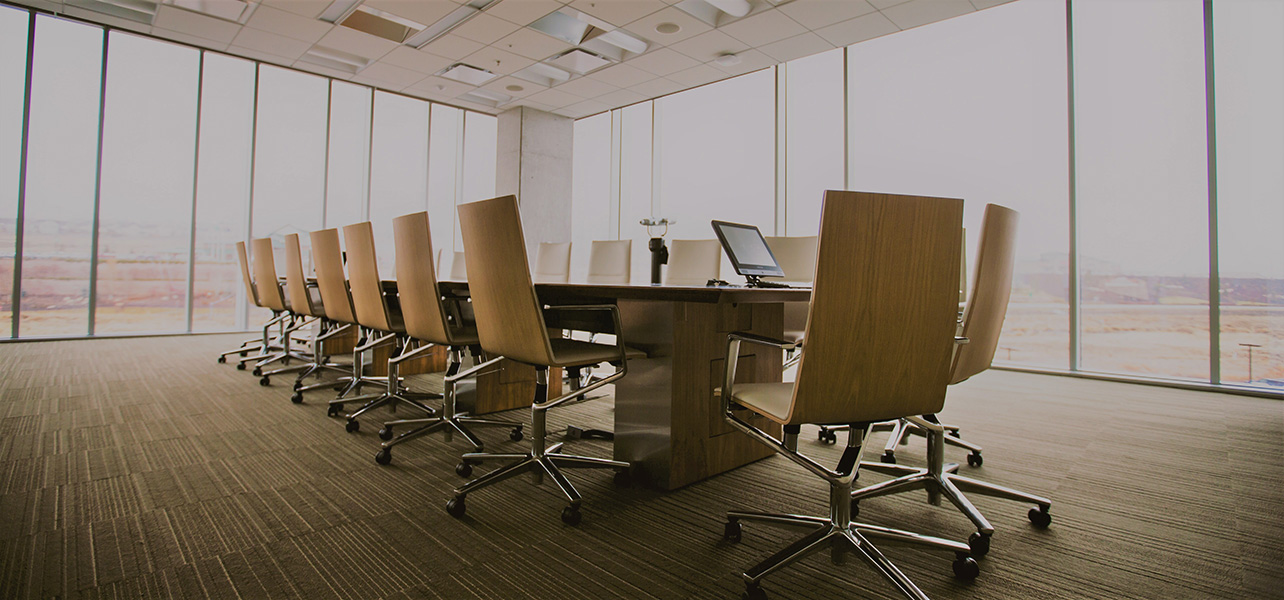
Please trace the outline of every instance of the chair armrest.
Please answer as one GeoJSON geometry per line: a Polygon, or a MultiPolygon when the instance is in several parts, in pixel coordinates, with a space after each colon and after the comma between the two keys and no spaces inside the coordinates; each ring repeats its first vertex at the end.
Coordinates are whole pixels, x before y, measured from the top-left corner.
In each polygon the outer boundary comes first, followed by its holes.
{"type": "Polygon", "coordinates": [[[800,345],[793,342],[785,341],[746,332],[734,332],[727,335],[729,341],[734,340],[745,341],[756,344],[776,347],[785,350],[795,350],[800,345]]]}
{"type": "Polygon", "coordinates": [[[971,342],[968,337],[956,336],[955,335],[954,342],[957,345],[965,345],[971,342]]]}

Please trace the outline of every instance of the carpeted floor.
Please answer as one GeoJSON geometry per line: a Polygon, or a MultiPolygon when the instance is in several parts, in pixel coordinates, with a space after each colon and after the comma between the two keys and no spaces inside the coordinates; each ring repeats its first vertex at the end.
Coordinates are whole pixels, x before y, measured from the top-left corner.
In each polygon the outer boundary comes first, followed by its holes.
{"type": "MultiPolygon", "coordinates": [[[[431,598],[735,598],[743,588],[737,574],[793,540],[800,532],[749,523],[739,544],[722,540],[722,512],[732,507],[822,514],[826,490],[815,478],[777,456],[671,493],[613,486],[610,471],[573,472],[570,476],[585,496],[583,524],[568,528],[558,518],[564,502],[548,482],[537,488],[526,477],[471,495],[464,520],[448,517],[443,505],[461,479],[452,470],[464,446],[431,436],[400,446],[390,467],[374,465],[379,414],[354,435],[324,413],[329,392],[312,392],[304,405],[290,404],[287,378],[268,388],[213,357],[237,335],[0,344],[0,597],[431,598]]],[[[882,550],[933,598],[1281,598],[1284,585],[1284,402],[1009,372],[990,372],[953,388],[943,417],[985,448],[985,465],[964,472],[1052,498],[1054,521],[1049,530],[1034,529],[1026,519],[1027,506],[984,498],[973,499],[998,529],[977,581],[963,584],[951,577],[949,555],[887,546],[882,550]]],[[[773,598],[893,598],[892,589],[854,557],[839,567],[820,554],[772,576],[765,586],[773,598]]],[[[861,520],[964,539],[971,527],[952,507],[931,507],[919,493],[862,502],[861,520]]],[[[550,429],[569,423],[610,426],[609,398],[552,412],[550,429]]],[[[801,447],[832,463],[838,450],[815,442],[815,429],[804,429],[801,447]]],[[[485,430],[488,449],[520,448],[501,430],[485,430]]],[[[609,442],[571,442],[579,452],[609,457],[609,442]]],[[[899,451],[903,463],[922,464],[921,440],[899,451]]]]}

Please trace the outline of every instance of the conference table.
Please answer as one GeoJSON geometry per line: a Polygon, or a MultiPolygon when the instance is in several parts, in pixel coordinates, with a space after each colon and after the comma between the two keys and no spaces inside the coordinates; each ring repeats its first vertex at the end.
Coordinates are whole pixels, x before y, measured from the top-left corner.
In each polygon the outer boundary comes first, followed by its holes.
{"type": "MultiPolygon", "coordinates": [[[[632,463],[634,479],[662,489],[675,489],[773,454],[772,450],[725,424],[714,390],[722,385],[729,332],[744,331],[778,338],[783,335],[783,302],[807,302],[811,290],[798,288],[686,287],[651,285],[607,285],[568,283],[547,283],[535,285],[541,303],[552,306],[574,304],[615,304],[620,310],[623,340],[629,347],[645,352],[648,357],[628,360],[628,375],[615,383],[614,459],[632,463]]],[[[779,349],[745,343],[738,358],[737,382],[781,382],[783,357],[779,349]]],[[[601,332],[611,330],[609,319],[587,317],[592,312],[573,311],[575,322],[550,311],[546,324],[551,328],[601,332]]],[[[444,295],[467,296],[467,283],[444,281],[438,283],[444,295]]],[[[779,426],[757,417],[756,425],[779,434],[779,426]]]]}

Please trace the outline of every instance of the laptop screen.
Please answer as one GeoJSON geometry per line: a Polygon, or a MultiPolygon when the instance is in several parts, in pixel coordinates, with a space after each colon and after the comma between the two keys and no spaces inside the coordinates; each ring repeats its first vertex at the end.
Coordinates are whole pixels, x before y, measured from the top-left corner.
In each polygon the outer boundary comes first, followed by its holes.
{"type": "Polygon", "coordinates": [[[784,273],[778,264],[757,226],[713,220],[711,223],[722,245],[738,274],[745,276],[766,276],[783,277],[784,273]]]}

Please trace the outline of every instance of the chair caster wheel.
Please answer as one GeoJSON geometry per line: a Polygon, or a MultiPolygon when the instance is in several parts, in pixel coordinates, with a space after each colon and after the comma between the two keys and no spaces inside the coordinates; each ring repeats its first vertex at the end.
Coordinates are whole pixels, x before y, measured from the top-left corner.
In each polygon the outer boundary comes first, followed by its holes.
{"type": "Polygon", "coordinates": [[[446,507],[447,512],[453,517],[457,518],[462,518],[466,511],[465,496],[456,496],[447,502],[446,507]]]}
{"type": "Polygon", "coordinates": [[[969,536],[968,541],[972,556],[979,558],[985,556],[990,550],[990,536],[978,532],[974,532],[969,536]]]}
{"type": "Polygon", "coordinates": [[[244,371],[247,367],[246,367],[245,363],[239,361],[236,365],[236,369],[244,371]]]}
{"type": "Polygon", "coordinates": [[[351,433],[358,432],[360,428],[360,425],[359,421],[349,419],[346,423],[345,428],[346,432],[351,433]]]}
{"type": "Polygon", "coordinates": [[[981,454],[977,452],[971,452],[967,457],[967,461],[969,465],[974,468],[982,466],[983,462],[983,458],[981,454]]]}
{"type": "Polygon", "coordinates": [[[243,358],[249,355],[247,351],[241,351],[240,353],[239,351],[239,356],[243,358]]]}
{"type": "Polygon", "coordinates": [[[260,385],[266,387],[266,386],[270,386],[270,377],[266,376],[263,376],[259,381],[260,385]]]}
{"type": "Polygon", "coordinates": [[[379,430],[378,434],[380,439],[384,441],[388,441],[392,439],[394,434],[392,429],[388,425],[379,430]]]}
{"type": "Polygon", "coordinates": [[[300,381],[296,381],[293,385],[293,391],[299,391],[303,386],[304,385],[300,381]]]}
{"type": "Polygon", "coordinates": [[[225,364],[227,361],[226,356],[219,356],[217,359],[218,364],[225,364]]]}
{"type": "Polygon", "coordinates": [[[301,392],[296,391],[291,397],[292,403],[299,404],[303,403],[303,396],[301,392]]]}
{"type": "Polygon", "coordinates": [[[1029,511],[1028,517],[1032,523],[1039,528],[1046,528],[1050,525],[1052,518],[1048,511],[1048,508],[1036,506],[1029,511]]]}
{"type": "Polygon", "coordinates": [[[341,405],[334,404],[330,404],[327,408],[327,417],[335,417],[339,416],[341,409],[341,405]]]}
{"type": "Polygon", "coordinates": [[[836,443],[837,437],[833,431],[822,427],[818,433],[818,441],[827,445],[832,445],[836,443]]]}
{"type": "Polygon", "coordinates": [[[455,470],[456,474],[465,478],[469,477],[473,471],[472,465],[466,461],[462,461],[456,465],[455,470]]]}
{"type": "Polygon", "coordinates": [[[387,465],[391,463],[392,456],[389,448],[381,448],[375,455],[375,462],[380,465],[387,465]]]}
{"type": "Polygon", "coordinates": [[[261,367],[255,367],[252,371],[252,375],[256,376],[260,376],[262,375],[262,371],[261,367]]]}
{"type": "Polygon", "coordinates": [[[956,578],[968,580],[975,579],[980,573],[979,565],[973,558],[966,556],[959,556],[952,564],[953,572],[956,578]]]}
{"type": "Polygon", "coordinates": [[[632,477],[627,469],[616,471],[613,477],[613,483],[618,487],[626,488],[631,486],[632,482],[632,477]]]}
{"type": "Polygon", "coordinates": [[[742,538],[742,524],[737,520],[729,520],[724,526],[724,540],[736,543],[740,542],[742,538]]]}
{"type": "Polygon", "coordinates": [[[885,452],[880,458],[880,462],[887,464],[897,464],[896,458],[894,453],[890,452],[885,452]]]}
{"type": "Polygon", "coordinates": [[[346,386],[345,384],[341,383],[337,384],[335,384],[332,388],[334,391],[338,392],[342,392],[346,386]]]}
{"type": "Polygon", "coordinates": [[[751,583],[746,583],[746,588],[741,597],[742,600],[767,600],[767,595],[760,585],[751,583]]]}
{"type": "Polygon", "coordinates": [[[582,519],[582,515],[578,506],[574,505],[570,505],[563,509],[561,516],[561,520],[566,524],[572,526],[578,525],[582,519]]]}
{"type": "Polygon", "coordinates": [[[521,442],[524,438],[522,427],[518,426],[511,431],[509,435],[510,440],[514,442],[521,442]]]}

